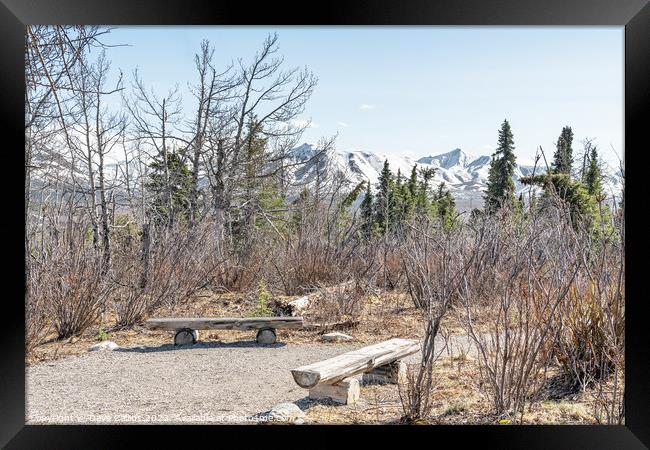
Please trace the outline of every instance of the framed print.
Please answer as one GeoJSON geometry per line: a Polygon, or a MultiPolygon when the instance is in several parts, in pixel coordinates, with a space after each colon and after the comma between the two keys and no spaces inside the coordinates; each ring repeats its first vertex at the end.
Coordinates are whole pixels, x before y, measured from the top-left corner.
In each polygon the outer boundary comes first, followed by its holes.
{"type": "Polygon", "coordinates": [[[0,76],[8,194],[4,229],[10,256],[5,274],[13,295],[6,295],[2,380],[2,443],[9,448],[114,446],[144,434],[146,439],[231,433],[267,439],[279,431],[304,443],[349,432],[374,435],[374,430],[427,435],[419,438],[473,439],[497,448],[645,448],[648,444],[648,342],[642,307],[642,223],[644,114],[648,104],[649,7],[644,0],[612,2],[410,2],[398,7],[388,2],[313,5],[309,12],[301,6],[220,2],[3,2],[0,76]]]}

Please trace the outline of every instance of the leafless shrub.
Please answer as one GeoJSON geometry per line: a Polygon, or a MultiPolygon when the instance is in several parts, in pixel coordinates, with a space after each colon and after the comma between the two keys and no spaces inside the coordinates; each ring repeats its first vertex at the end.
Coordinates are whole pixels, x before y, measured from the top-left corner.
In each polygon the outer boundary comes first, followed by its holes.
{"type": "Polygon", "coordinates": [[[401,259],[397,250],[399,247],[399,243],[395,242],[387,244],[389,248],[388,253],[385,258],[382,258],[382,266],[380,269],[382,277],[382,287],[387,290],[394,291],[405,290],[408,286],[408,282],[406,281],[407,275],[405,272],[403,261],[401,259]]]}
{"type": "Polygon", "coordinates": [[[250,258],[243,260],[234,257],[227,260],[215,270],[212,286],[216,292],[244,292],[254,288],[257,282],[260,278],[259,265],[253,260],[250,265],[246,265],[250,258]]]}
{"type": "Polygon", "coordinates": [[[479,256],[464,275],[460,296],[465,307],[464,324],[478,350],[480,374],[492,400],[495,413],[500,415],[523,414],[524,406],[541,381],[540,377],[549,361],[546,342],[553,337],[554,326],[558,319],[559,307],[566,297],[581,265],[576,250],[576,238],[566,211],[560,207],[548,211],[546,216],[536,216],[525,219],[513,217],[513,211],[504,210],[475,224],[472,245],[479,256]],[[491,303],[495,315],[487,321],[485,330],[477,329],[475,318],[478,308],[491,303]]]}
{"type": "Polygon", "coordinates": [[[409,423],[416,423],[429,415],[432,407],[432,392],[434,385],[434,381],[433,376],[428,374],[428,370],[433,371],[433,363],[423,369],[422,363],[419,364],[408,364],[403,382],[398,385],[398,390],[403,412],[404,412],[403,420],[409,423]]]}
{"type": "Polygon", "coordinates": [[[277,257],[270,260],[280,287],[284,290],[286,295],[295,295],[310,292],[322,286],[329,286],[346,281],[350,276],[350,272],[357,272],[353,275],[358,279],[358,270],[367,272],[369,265],[359,264],[363,243],[357,236],[356,212],[350,212],[345,204],[350,193],[344,188],[346,179],[334,179],[330,185],[317,186],[315,196],[305,192],[292,206],[290,224],[290,232],[283,236],[275,250],[277,257]]]}
{"type": "Polygon", "coordinates": [[[336,279],[336,272],[334,264],[324,242],[320,239],[308,239],[303,236],[298,238],[294,245],[288,244],[280,254],[280,261],[271,261],[275,268],[277,276],[286,295],[293,295],[302,294],[314,290],[320,285],[334,283],[336,279]]]}
{"type": "Polygon", "coordinates": [[[28,286],[29,295],[26,295],[25,328],[26,326],[26,352],[29,353],[33,348],[41,343],[45,338],[50,327],[49,312],[46,307],[45,299],[40,291],[43,286],[40,278],[43,274],[37,267],[33,267],[31,276],[26,282],[32,286],[28,286]]]}
{"type": "Polygon", "coordinates": [[[319,288],[312,301],[310,307],[310,320],[317,323],[334,324],[332,323],[348,322],[353,323],[357,321],[363,309],[363,300],[366,295],[365,290],[353,281],[349,281],[332,286],[323,286],[319,288]]]}
{"type": "Polygon", "coordinates": [[[214,277],[211,283],[212,290],[216,292],[247,292],[257,290],[260,280],[268,280],[270,287],[275,288],[273,281],[273,263],[277,258],[276,254],[280,252],[278,243],[272,240],[264,230],[255,229],[248,235],[245,252],[231,245],[224,250],[223,262],[214,269],[214,277]]]}
{"type": "Polygon", "coordinates": [[[108,30],[91,27],[29,26],[26,30],[26,140],[25,197],[26,339],[28,351],[40,342],[53,326],[59,338],[77,335],[95,323],[106,306],[115,307],[117,327],[132,326],[163,306],[172,307],[192,299],[199,290],[257,292],[259,280],[266,280],[271,290],[291,295],[319,291],[312,314],[319,323],[358,319],[368,293],[406,290],[425,321],[421,362],[410,369],[400,392],[405,418],[415,421],[430,415],[433,365],[448,343],[440,326],[449,308],[458,307],[468,334],[478,349],[480,374],[498,415],[522,413],[551,361],[557,364],[572,384],[584,390],[591,385],[596,420],[606,423],[622,423],[624,411],[624,241],[622,222],[611,225],[622,234],[610,240],[604,232],[595,237],[575,228],[563,203],[547,199],[544,211],[515,212],[506,210],[447,229],[428,221],[375,236],[361,230],[356,214],[346,176],[329,177],[333,172],[320,157],[333,148],[334,139],[323,142],[316,154],[298,163],[292,153],[304,127],[286,126],[301,115],[317,81],[308,70],[284,69],[276,36],[269,36],[252,60],[218,70],[212,65],[212,46],[204,41],[195,62],[200,77],[192,90],[199,105],[188,117],[174,95],[157,97],[136,74],[131,99],[121,106],[130,112],[129,117],[106,115],[99,106],[112,91],[100,89],[109,64],[99,62],[94,77],[89,51],[108,30]],[[150,177],[154,158],[170,156],[173,149],[187,166],[190,180],[188,197],[174,202],[175,178],[165,163],[161,188],[168,213],[163,230],[148,229],[153,204],[150,177]],[[298,201],[292,199],[292,172],[305,169],[313,175],[298,201]],[[111,175],[102,159],[114,147],[125,154],[111,175]]]}
{"type": "Polygon", "coordinates": [[[120,286],[114,299],[117,327],[126,327],[142,321],[157,308],[161,306],[173,306],[179,302],[192,298],[196,293],[212,283],[222,262],[215,257],[214,247],[210,245],[210,226],[206,223],[199,226],[195,226],[191,232],[179,226],[173,230],[163,230],[156,242],[155,249],[150,256],[147,274],[143,277],[143,265],[140,252],[132,249],[119,255],[120,260],[115,266],[113,281],[120,286]]]}
{"type": "Polygon", "coordinates": [[[48,306],[58,338],[63,338],[79,335],[97,321],[114,287],[102,276],[102,259],[100,255],[83,250],[75,252],[61,250],[55,254],[50,256],[48,267],[48,280],[42,280],[42,294],[48,306]]]}
{"type": "Polygon", "coordinates": [[[624,361],[618,360],[611,371],[611,380],[601,379],[598,384],[592,395],[594,406],[594,416],[597,422],[603,424],[608,424],[623,425],[625,422],[625,405],[624,401],[625,391],[624,366],[624,361]]]}
{"type": "Polygon", "coordinates": [[[444,350],[445,346],[436,343],[436,337],[439,333],[442,320],[450,307],[458,289],[463,275],[473,258],[463,247],[463,226],[446,231],[437,221],[421,222],[418,227],[412,227],[412,232],[402,249],[401,253],[408,290],[413,302],[422,312],[425,328],[420,366],[407,377],[406,385],[400,388],[400,396],[406,420],[413,421],[426,418],[429,414],[432,406],[431,399],[431,391],[433,384],[433,364],[444,350]]]}
{"type": "Polygon", "coordinates": [[[555,358],[572,388],[584,391],[589,387],[594,388],[591,394],[594,398],[594,415],[599,422],[611,424],[622,424],[624,417],[624,406],[623,402],[625,353],[624,240],[622,223],[617,227],[604,222],[603,227],[610,226],[619,233],[592,233],[582,230],[580,256],[584,262],[583,269],[572,286],[566,299],[561,305],[560,318],[557,329],[556,344],[553,349],[555,358]]]}

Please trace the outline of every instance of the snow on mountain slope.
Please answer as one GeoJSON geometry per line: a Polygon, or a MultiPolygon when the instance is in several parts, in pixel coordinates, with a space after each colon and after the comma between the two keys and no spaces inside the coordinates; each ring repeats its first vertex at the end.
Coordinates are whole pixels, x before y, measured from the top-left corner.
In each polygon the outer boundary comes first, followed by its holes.
{"type": "MultiPolygon", "coordinates": [[[[458,209],[465,210],[482,206],[484,192],[486,188],[491,155],[473,155],[465,152],[458,148],[445,153],[420,158],[416,160],[406,156],[378,154],[370,151],[352,150],[331,150],[319,156],[319,149],[314,144],[304,144],[292,150],[291,157],[306,164],[298,165],[293,175],[296,184],[303,185],[313,183],[319,175],[322,179],[328,179],[335,175],[344,176],[352,186],[362,181],[369,181],[373,186],[377,184],[385,159],[394,175],[399,171],[405,177],[409,176],[414,165],[424,168],[435,168],[434,186],[444,182],[456,200],[458,209]]],[[[527,165],[516,165],[513,179],[517,193],[528,192],[529,187],[522,185],[518,180],[523,176],[531,175],[534,167],[527,165]]],[[[621,178],[615,175],[613,170],[606,168],[606,188],[608,194],[619,193],[622,185],[621,178]]],[[[544,173],[539,166],[535,172],[544,173]]]]}

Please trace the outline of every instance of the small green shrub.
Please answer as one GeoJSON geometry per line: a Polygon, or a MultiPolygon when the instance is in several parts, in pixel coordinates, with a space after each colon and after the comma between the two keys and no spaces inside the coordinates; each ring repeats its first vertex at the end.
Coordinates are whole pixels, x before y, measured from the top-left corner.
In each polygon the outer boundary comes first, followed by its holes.
{"type": "Polygon", "coordinates": [[[98,333],[96,337],[96,340],[101,341],[105,341],[109,339],[110,335],[103,327],[100,327],[98,333]]]}
{"type": "Polygon", "coordinates": [[[265,281],[262,279],[258,286],[258,302],[256,307],[253,312],[253,316],[259,317],[272,316],[273,313],[268,304],[271,294],[266,287],[265,281]]]}

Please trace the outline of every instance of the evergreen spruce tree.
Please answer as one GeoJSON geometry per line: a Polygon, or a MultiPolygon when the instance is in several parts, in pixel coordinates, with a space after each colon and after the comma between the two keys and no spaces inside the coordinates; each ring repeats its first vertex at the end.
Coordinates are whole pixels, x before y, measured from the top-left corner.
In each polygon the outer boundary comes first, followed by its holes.
{"type": "Polygon", "coordinates": [[[417,184],[418,178],[417,169],[417,165],[414,165],[411,172],[411,175],[408,182],[408,188],[412,198],[414,199],[416,198],[417,190],[417,184]]]}
{"type": "Polygon", "coordinates": [[[441,221],[444,228],[448,229],[453,226],[456,216],[455,205],[455,201],[449,190],[445,189],[445,184],[443,181],[439,186],[436,194],[434,200],[436,207],[435,213],[441,221]]]}
{"type": "Polygon", "coordinates": [[[399,167],[395,178],[395,182],[392,187],[392,192],[390,196],[392,198],[390,215],[390,219],[393,225],[397,226],[401,223],[404,218],[404,214],[405,200],[403,197],[402,186],[403,188],[403,178],[399,167]]]}
{"type": "Polygon", "coordinates": [[[388,160],[385,160],[379,179],[377,196],[375,204],[375,221],[380,231],[384,233],[390,228],[394,212],[394,201],[395,181],[391,171],[390,170],[388,160]]]}
{"type": "Polygon", "coordinates": [[[242,188],[236,198],[237,203],[243,205],[234,212],[231,230],[234,244],[240,255],[246,255],[252,248],[253,241],[251,237],[256,230],[271,231],[270,236],[277,237],[277,232],[286,232],[286,224],[283,211],[284,200],[280,194],[280,184],[278,179],[265,173],[268,169],[267,165],[268,157],[268,140],[255,116],[251,115],[248,119],[246,132],[244,171],[245,177],[242,181],[242,188]]]}
{"type": "Polygon", "coordinates": [[[516,200],[514,204],[514,209],[517,217],[524,218],[525,206],[524,196],[522,191],[522,193],[520,193],[516,200]]]}
{"type": "Polygon", "coordinates": [[[395,185],[393,197],[394,201],[393,204],[394,212],[392,215],[394,223],[398,228],[410,221],[413,216],[415,205],[415,199],[413,193],[413,187],[411,186],[412,180],[402,176],[399,169],[395,185]]]}
{"type": "MultiPolygon", "coordinates": [[[[614,235],[614,228],[611,223],[612,219],[612,213],[609,205],[604,203],[605,197],[602,186],[602,175],[599,164],[597,149],[595,145],[590,149],[589,161],[589,165],[585,175],[585,187],[595,206],[592,210],[591,227],[593,237],[609,239],[614,235]]],[[[615,222],[620,218],[614,217],[615,222]]]]}
{"type": "Polygon", "coordinates": [[[602,188],[602,177],[598,161],[598,156],[596,146],[592,146],[589,158],[589,165],[585,177],[585,183],[589,194],[595,197],[598,201],[602,200],[603,195],[602,188]]]}
{"type": "Polygon", "coordinates": [[[556,144],[556,151],[554,154],[554,160],[552,164],[553,173],[562,173],[570,175],[573,161],[573,152],[572,150],[573,134],[571,127],[564,126],[556,144]]]}
{"type": "Polygon", "coordinates": [[[405,223],[411,220],[413,216],[415,208],[415,199],[411,192],[409,182],[401,184],[399,195],[400,200],[401,204],[400,203],[399,219],[401,222],[405,223]]]}
{"type": "Polygon", "coordinates": [[[508,121],[504,120],[499,131],[498,144],[496,151],[493,155],[488,174],[487,191],[485,199],[485,206],[488,213],[492,213],[502,206],[513,201],[515,189],[514,183],[512,179],[516,162],[516,158],[514,154],[514,140],[510,125],[508,121]]]}
{"type": "Polygon", "coordinates": [[[431,168],[422,168],[420,171],[421,180],[416,190],[414,201],[414,211],[417,216],[430,215],[435,209],[435,202],[430,201],[429,185],[435,174],[435,169],[431,168]]]}
{"type": "Polygon", "coordinates": [[[573,226],[577,227],[582,219],[586,219],[592,222],[598,212],[596,203],[594,197],[589,194],[585,185],[578,181],[573,181],[568,174],[563,174],[551,173],[525,177],[521,177],[521,182],[526,185],[536,185],[540,186],[545,190],[540,202],[540,207],[545,207],[548,198],[552,195],[557,195],[566,202],[569,207],[571,221],[573,226]]]}
{"type": "Polygon", "coordinates": [[[160,224],[164,223],[170,225],[178,219],[188,219],[192,181],[191,172],[185,161],[182,151],[172,151],[167,153],[165,169],[165,158],[162,152],[155,157],[149,166],[151,170],[148,181],[145,186],[151,194],[152,198],[151,212],[153,217],[153,221],[160,224]],[[169,200],[171,195],[171,209],[169,200]]]}

